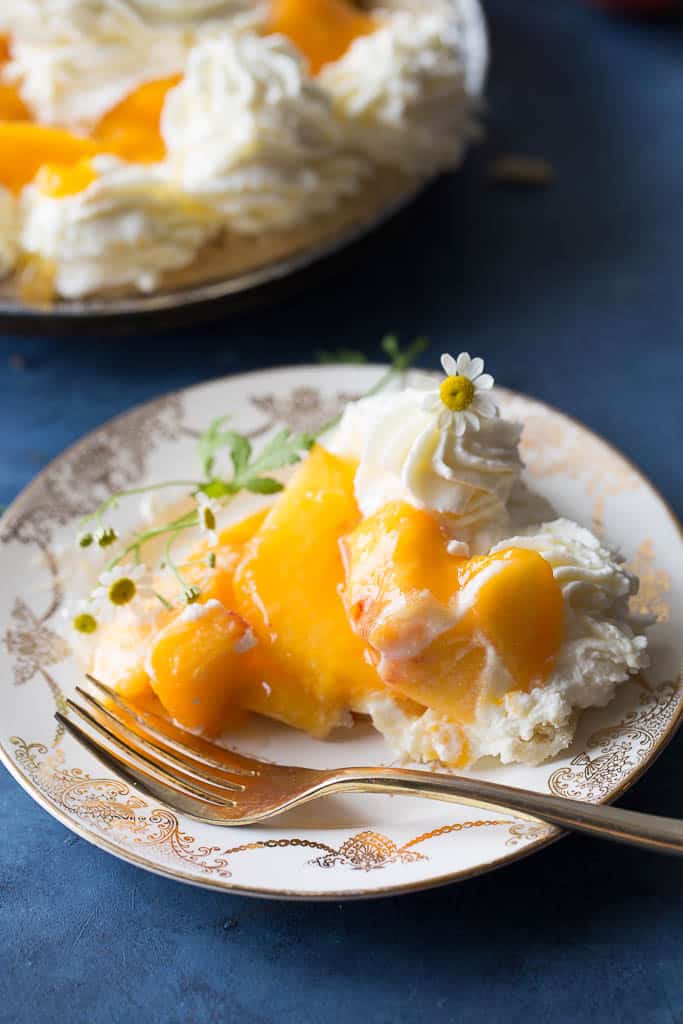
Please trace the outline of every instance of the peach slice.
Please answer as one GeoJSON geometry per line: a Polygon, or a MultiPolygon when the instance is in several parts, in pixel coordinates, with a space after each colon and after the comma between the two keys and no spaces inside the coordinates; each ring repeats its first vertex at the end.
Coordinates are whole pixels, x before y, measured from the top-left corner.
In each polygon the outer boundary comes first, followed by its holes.
{"type": "Polygon", "coordinates": [[[149,653],[148,668],[153,690],[168,714],[185,728],[215,735],[224,729],[235,706],[235,696],[244,679],[245,661],[253,645],[253,635],[247,622],[239,614],[227,610],[216,600],[203,605],[193,605],[158,633],[149,653]]]}
{"type": "Polygon", "coordinates": [[[372,33],[378,27],[375,20],[345,0],[274,0],[267,28],[268,32],[282,34],[291,40],[308,60],[311,73],[316,75],[323,66],[342,57],[357,37],[372,33]]]}
{"type": "Polygon", "coordinates": [[[365,644],[351,630],[339,591],[344,575],[338,540],[356,526],[361,518],[353,493],[355,465],[316,446],[298,469],[249,543],[234,578],[236,609],[251,623],[261,643],[253,654],[264,657],[261,675],[243,697],[245,707],[280,719],[318,736],[324,736],[339,720],[344,711],[362,695],[382,688],[365,644]]]}
{"type": "Polygon", "coordinates": [[[488,636],[501,657],[517,688],[527,691],[543,683],[551,673],[565,633],[565,614],[563,596],[550,565],[538,552],[521,548],[509,548],[482,560],[479,571],[491,564],[501,564],[502,568],[478,590],[474,610],[475,624],[488,636]]]}
{"type": "Polygon", "coordinates": [[[381,606],[389,593],[426,591],[444,605],[458,587],[458,573],[465,560],[452,558],[447,552],[447,538],[440,528],[438,521],[431,514],[400,501],[393,501],[362,521],[355,531],[342,540],[341,547],[345,563],[347,584],[346,600],[351,620],[355,623],[361,616],[367,619],[382,610],[381,606]]]}
{"type": "Polygon", "coordinates": [[[31,121],[32,117],[31,112],[25,104],[18,90],[13,86],[0,83],[0,122],[27,121],[31,121]]]}
{"type": "Polygon", "coordinates": [[[160,118],[167,92],[181,81],[181,75],[147,82],[136,89],[101,118],[93,132],[93,136],[103,151],[114,154],[125,160],[140,163],[154,163],[163,160],[166,154],[165,146],[160,129],[160,118]]]}
{"type": "Polygon", "coordinates": [[[346,564],[345,601],[354,630],[375,649],[383,682],[399,694],[463,722],[473,719],[484,684],[488,645],[494,648],[509,676],[508,688],[525,691],[542,684],[552,671],[565,632],[564,599],[549,564],[537,552],[512,547],[493,555],[468,560],[448,555],[447,542],[434,518],[397,501],[362,522],[343,542],[346,564]],[[460,617],[455,620],[454,600],[461,602],[460,617]]]}
{"type": "Polygon", "coordinates": [[[90,159],[82,159],[73,164],[59,164],[47,163],[42,165],[36,174],[35,183],[38,189],[42,194],[52,198],[62,198],[80,193],[97,179],[97,174],[90,159]]]}
{"type": "Polygon", "coordinates": [[[75,135],[65,130],[27,122],[3,121],[0,125],[0,183],[14,193],[19,193],[23,187],[31,182],[44,164],[72,164],[97,154],[99,147],[90,139],[75,135]]]}
{"type": "MultiPolygon", "coordinates": [[[[110,623],[100,628],[92,666],[95,675],[116,688],[126,699],[147,704],[153,696],[147,668],[147,654],[162,630],[177,618],[179,612],[160,608],[156,616],[137,623],[110,623]]],[[[200,603],[217,600],[229,607],[233,601],[232,578],[235,567],[243,552],[245,544],[261,523],[266,513],[262,511],[224,529],[219,536],[219,543],[215,551],[215,565],[209,565],[209,549],[206,543],[199,545],[180,568],[188,584],[197,586],[201,590],[200,603]]],[[[177,597],[175,583],[167,587],[164,580],[158,580],[157,589],[170,601],[177,597]]],[[[188,687],[192,687],[192,681],[188,679],[188,687]]]]}
{"type": "Polygon", "coordinates": [[[188,584],[197,587],[201,592],[201,603],[213,599],[219,600],[226,608],[235,608],[233,578],[235,570],[243,554],[247,542],[259,528],[265,517],[268,510],[262,510],[224,528],[219,534],[217,546],[212,549],[206,542],[199,545],[181,567],[181,574],[188,584]],[[210,567],[209,557],[213,552],[215,565],[210,567]]]}

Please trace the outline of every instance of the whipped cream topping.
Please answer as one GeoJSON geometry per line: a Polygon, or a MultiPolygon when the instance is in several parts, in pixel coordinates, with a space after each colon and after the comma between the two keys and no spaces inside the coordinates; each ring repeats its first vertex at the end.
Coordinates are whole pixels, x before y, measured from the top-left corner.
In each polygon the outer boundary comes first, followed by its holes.
{"type": "Polygon", "coordinates": [[[426,509],[457,518],[451,525],[454,533],[488,521],[507,521],[506,505],[523,467],[518,450],[521,427],[498,417],[482,420],[479,431],[468,430],[459,438],[453,430],[440,430],[434,413],[424,409],[424,390],[408,388],[399,393],[386,393],[361,400],[348,406],[336,431],[322,443],[332,452],[357,460],[359,464],[355,479],[356,500],[364,515],[371,515],[391,500],[402,500],[418,508],[426,509]]]}
{"type": "MultiPolygon", "coordinates": [[[[631,616],[627,602],[637,589],[637,580],[623,568],[622,560],[585,528],[565,518],[539,523],[538,513],[545,514],[544,502],[528,490],[521,478],[522,465],[518,451],[521,426],[489,414],[468,422],[459,437],[443,412],[426,401],[423,389],[410,388],[363,399],[348,406],[337,428],[323,443],[333,452],[358,461],[354,490],[362,514],[370,515],[397,499],[438,515],[448,553],[458,558],[476,553],[496,554],[513,547],[535,550],[550,564],[564,602],[565,634],[551,675],[527,693],[515,688],[516,684],[493,644],[488,642],[475,714],[470,721],[456,723],[434,709],[423,709],[386,693],[368,698],[352,710],[368,713],[396,753],[416,761],[440,760],[455,764],[464,755],[469,762],[491,754],[506,762],[539,763],[567,746],[573,738],[579,709],[605,705],[613,698],[616,687],[648,665],[645,623],[631,616]]],[[[367,638],[377,655],[379,672],[386,680],[401,674],[404,660],[419,658],[440,634],[452,630],[476,602],[479,589],[504,568],[503,560],[494,560],[471,577],[443,604],[429,591],[398,592],[383,607],[367,638]]],[[[396,538],[390,533],[379,538],[368,558],[376,554],[379,576],[365,567],[356,580],[351,567],[346,568],[350,607],[370,607],[376,596],[382,566],[391,562],[396,538]]],[[[452,395],[446,386],[444,405],[452,395]]],[[[461,380],[447,375],[445,383],[461,380]]]]}
{"type": "Polygon", "coordinates": [[[18,253],[19,213],[17,199],[8,191],[0,185],[0,279],[14,268],[18,253]]]}
{"type": "Polygon", "coordinates": [[[220,228],[213,212],[169,185],[159,168],[127,164],[110,157],[97,157],[93,162],[99,176],[86,190],[73,196],[54,198],[44,195],[33,185],[24,192],[25,215],[21,239],[23,249],[43,258],[56,268],[55,286],[59,294],[71,298],[104,288],[133,285],[143,291],[155,288],[163,272],[181,268],[192,262],[199,250],[220,228]]]}
{"type": "Polygon", "coordinates": [[[198,195],[218,209],[231,229],[246,233],[285,228],[332,208],[342,196],[356,191],[364,167],[355,157],[341,152],[342,130],[324,90],[306,75],[304,63],[295,48],[282,37],[223,32],[201,40],[189,55],[183,81],[168,94],[162,117],[162,133],[167,147],[169,172],[188,193],[198,195]]]}
{"type": "Polygon", "coordinates": [[[429,13],[406,10],[378,12],[379,28],[373,33],[357,38],[341,59],[323,68],[319,76],[320,83],[333,96],[335,108],[344,120],[349,143],[377,164],[394,166],[409,174],[426,175],[458,164],[465,144],[474,136],[473,99],[468,83],[465,39],[457,13],[457,4],[429,13]]]}
{"type": "MultiPolygon", "coordinates": [[[[628,599],[637,589],[637,581],[624,568],[617,556],[602,545],[590,531],[566,519],[559,519],[503,539],[491,550],[498,551],[511,547],[523,547],[538,551],[550,564],[563,593],[567,631],[553,671],[543,685],[526,692],[514,689],[508,672],[492,646],[487,653],[483,689],[472,721],[456,724],[434,710],[411,710],[387,693],[369,698],[355,710],[370,714],[375,725],[396,753],[411,760],[457,762],[465,745],[471,762],[486,756],[498,756],[504,763],[521,762],[535,765],[558,753],[572,742],[578,709],[604,706],[614,697],[616,686],[648,666],[647,639],[633,629],[640,625],[629,616],[628,599]]],[[[452,608],[454,623],[464,609],[456,599],[452,608]]],[[[396,652],[382,652],[385,661],[396,652]]]]}
{"type": "Polygon", "coordinates": [[[554,576],[561,588],[565,602],[567,635],[549,684],[553,684],[573,707],[604,706],[612,698],[616,684],[648,665],[646,637],[636,632],[644,623],[630,615],[628,600],[638,589],[638,580],[624,568],[620,558],[604,546],[590,531],[567,519],[558,519],[535,528],[529,527],[519,534],[500,541],[493,550],[514,546],[537,550],[552,567],[554,576]]]}
{"type": "Polygon", "coordinates": [[[3,78],[19,86],[22,97],[38,121],[81,130],[89,129],[109,110],[141,84],[181,72],[189,50],[196,38],[188,29],[148,25],[133,4],[119,0],[23,0],[15,13],[0,14],[0,28],[12,34],[12,59],[4,69],[3,78]]]}
{"type": "Polygon", "coordinates": [[[213,608],[223,607],[222,603],[215,599],[210,599],[202,604],[197,602],[187,605],[183,610],[179,617],[178,621],[186,623],[191,622],[196,622],[207,616],[213,608]]]}
{"type": "Polygon", "coordinates": [[[573,611],[622,618],[628,617],[627,599],[637,592],[638,580],[626,570],[618,556],[603,545],[591,531],[566,518],[559,518],[541,526],[529,527],[515,536],[509,536],[492,547],[493,553],[512,546],[537,551],[552,567],[554,576],[562,590],[569,608],[573,611]]]}

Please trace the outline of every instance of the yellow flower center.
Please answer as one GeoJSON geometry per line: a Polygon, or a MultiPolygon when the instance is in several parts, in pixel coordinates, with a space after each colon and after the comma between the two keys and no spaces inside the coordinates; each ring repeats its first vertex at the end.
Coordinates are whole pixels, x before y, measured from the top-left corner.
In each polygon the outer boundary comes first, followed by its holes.
{"type": "Polygon", "coordinates": [[[122,577],[114,582],[110,587],[108,593],[109,600],[115,605],[120,606],[126,605],[135,597],[136,591],[136,586],[133,580],[126,577],[122,577]]]}
{"type": "Polygon", "coordinates": [[[451,375],[444,379],[440,387],[440,398],[444,405],[453,412],[462,412],[470,406],[475,396],[475,389],[471,379],[462,375],[451,375]]]}
{"type": "Polygon", "coordinates": [[[93,615],[86,613],[81,613],[74,618],[73,623],[74,629],[84,634],[91,634],[95,632],[97,628],[97,622],[93,615]]]}

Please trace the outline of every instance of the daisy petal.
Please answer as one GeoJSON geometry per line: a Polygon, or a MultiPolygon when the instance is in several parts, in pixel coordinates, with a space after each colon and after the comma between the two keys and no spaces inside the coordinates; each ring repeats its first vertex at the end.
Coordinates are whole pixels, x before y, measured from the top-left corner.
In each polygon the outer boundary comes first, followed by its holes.
{"type": "Polygon", "coordinates": [[[469,372],[471,360],[468,352],[461,352],[457,358],[456,364],[457,374],[467,376],[469,377],[469,372]]]}
{"type": "Polygon", "coordinates": [[[444,371],[447,376],[453,376],[458,373],[456,361],[453,356],[445,352],[441,357],[441,365],[444,371]]]}
{"type": "Polygon", "coordinates": [[[465,417],[463,413],[455,413],[453,417],[454,419],[454,431],[456,436],[461,437],[465,432],[467,424],[465,417]]]}
{"type": "Polygon", "coordinates": [[[483,373],[484,367],[484,360],[480,357],[475,357],[470,361],[469,378],[473,381],[479,377],[483,373]]]}
{"type": "Polygon", "coordinates": [[[487,418],[495,418],[497,411],[497,407],[493,400],[488,395],[476,395],[471,405],[472,412],[487,418]]]}
{"type": "Polygon", "coordinates": [[[490,390],[494,384],[494,377],[490,374],[486,373],[479,376],[476,381],[476,390],[490,390]]]}
{"type": "Polygon", "coordinates": [[[475,431],[479,431],[480,425],[478,416],[469,410],[466,410],[463,414],[467,422],[475,431]]]}
{"type": "Polygon", "coordinates": [[[440,414],[437,421],[437,425],[440,430],[444,430],[448,428],[452,421],[453,414],[449,409],[444,408],[440,414]]]}

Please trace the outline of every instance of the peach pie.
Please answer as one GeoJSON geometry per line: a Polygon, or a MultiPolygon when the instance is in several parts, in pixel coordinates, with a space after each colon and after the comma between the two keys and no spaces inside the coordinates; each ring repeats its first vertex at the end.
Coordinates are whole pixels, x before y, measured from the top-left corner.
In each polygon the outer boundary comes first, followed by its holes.
{"type": "Polygon", "coordinates": [[[21,279],[42,277],[54,295],[72,299],[111,289],[153,291],[165,276],[195,266],[209,242],[229,250],[261,242],[263,262],[268,239],[283,252],[282,234],[290,233],[293,252],[314,225],[346,208],[355,213],[391,180],[393,193],[458,163],[472,135],[486,61],[484,34],[475,0],[387,0],[200,0],[191,4],[158,0],[21,0],[0,10],[0,276],[16,271],[21,279]]]}
{"type": "MultiPolygon", "coordinates": [[[[337,426],[324,433],[294,469],[281,492],[250,517],[222,525],[230,484],[206,486],[196,497],[195,518],[174,521],[204,524],[204,537],[173,569],[147,583],[150,596],[133,610],[96,622],[102,599],[122,604],[143,585],[140,567],[128,569],[125,560],[103,577],[85,621],[90,669],[131,700],[151,703],[184,727],[212,736],[237,733],[246,713],[267,716],[322,739],[336,729],[352,727],[356,716],[368,715],[396,755],[415,761],[462,766],[492,754],[505,762],[539,763],[570,744],[580,709],[608,703],[620,683],[647,665],[646,640],[627,606],[637,582],[589,530],[554,513],[524,485],[518,447],[521,426],[502,418],[482,361],[463,355],[442,357],[445,374],[441,386],[380,393],[349,404],[337,426]],[[186,599],[177,599],[178,578],[186,599]]],[[[237,480],[244,479],[245,444],[229,434],[237,480]]],[[[266,492],[270,487],[251,479],[246,488],[266,492]]]]}

